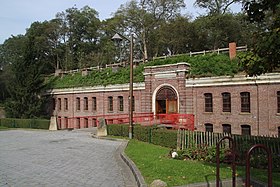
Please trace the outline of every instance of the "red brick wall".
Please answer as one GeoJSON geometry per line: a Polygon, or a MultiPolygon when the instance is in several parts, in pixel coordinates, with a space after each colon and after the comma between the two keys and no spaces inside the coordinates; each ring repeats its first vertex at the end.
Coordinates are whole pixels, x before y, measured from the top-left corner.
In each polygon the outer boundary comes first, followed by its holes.
{"type": "MultiPolygon", "coordinates": [[[[223,132],[222,124],[230,124],[232,133],[237,134],[241,134],[241,125],[251,125],[251,135],[277,135],[280,124],[280,115],[277,111],[277,91],[280,91],[279,81],[276,77],[276,83],[270,83],[268,78],[263,77],[268,83],[245,77],[241,78],[215,78],[193,79],[186,79],[189,67],[187,63],[180,63],[175,65],[159,66],[145,68],[145,83],[134,85],[135,113],[151,113],[155,107],[153,106],[153,96],[160,87],[164,85],[169,85],[177,91],[179,100],[178,102],[179,108],[178,112],[182,114],[195,114],[195,128],[200,131],[205,131],[205,124],[209,123],[213,124],[213,128],[215,132],[223,132]],[[241,103],[240,92],[250,92],[250,113],[241,113],[241,103]],[[222,112],[222,92],[227,92],[231,93],[231,113],[226,113],[222,112]],[[207,113],[204,110],[204,93],[212,93],[213,97],[213,113],[207,113]]],[[[57,90],[52,93],[56,99],[61,98],[61,110],[57,112],[58,106],[52,114],[60,117],[60,128],[67,128],[82,128],[86,125],[84,118],[88,118],[88,128],[97,124],[90,116],[107,115],[128,115],[129,106],[128,95],[129,97],[128,85],[120,85],[111,87],[100,87],[100,89],[92,88],[92,91],[87,89],[78,91],[64,90],[57,90]],[[118,96],[123,96],[124,111],[118,111],[118,96]],[[113,97],[113,111],[108,111],[108,97],[113,97]],[[97,101],[97,111],[92,111],[92,97],[96,97],[97,101]],[[76,111],[76,98],[80,96],[80,110],[76,111]],[[88,97],[88,110],[84,110],[84,97],[88,97]],[[68,98],[68,111],[64,110],[64,98],[68,98]],[[65,117],[68,117],[68,125],[66,124],[65,117]],[[80,123],[78,123],[77,117],[80,117],[80,123]]]]}

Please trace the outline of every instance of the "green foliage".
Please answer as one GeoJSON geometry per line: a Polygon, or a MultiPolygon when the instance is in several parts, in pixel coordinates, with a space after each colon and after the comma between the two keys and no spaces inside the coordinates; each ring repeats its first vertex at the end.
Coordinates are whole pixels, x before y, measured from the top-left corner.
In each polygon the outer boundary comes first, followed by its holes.
{"type": "MultiPolygon", "coordinates": [[[[228,56],[224,55],[211,54],[209,55],[189,57],[188,55],[184,55],[178,56],[174,58],[168,58],[164,60],[157,60],[142,64],[134,68],[134,82],[144,82],[144,74],[143,76],[144,67],[149,66],[153,66],[169,64],[173,64],[181,62],[185,62],[190,63],[191,67],[190,74],[191,77],[219,76],[226,75],[230,75],[232,76],[238,72],[239,68],[238,64],[236,60],[230,60],[228,56]]],[[[119,68],[116,72],[109,68],[99,70],[95,70],[91,72],[86,76],[82,76],[81,72],[72,74],[69,74],[62,77],[52,77],[47,80],[53,88],[68,88],[72,87],[95,86],[106,86],[112,84],[120,84],[129,83],[129,68],[128,67],[124,68],[119,68]]]]}
{"type": "Polygon", "coordinates": [[[37,119],[21,119],[7,118],[3,118],[1,119],[0,120],[0,126],[11,128],[24,128],[41,129],[48,129],[49,127],[50,122],[49,120],[37,119]]]}
{"type": "MultiPolygon", "coordinates": [[[[216,164],[197,161],[191,160],[185,160],[171,159],[169,155],[170,149],[163,147],[150,144],[144,142],[140,142],[136,140],[130,140],[125,152],[133,161],[143,176],[147,184],[150,184],[153,180],[160,179],[167,182],[168,186],[180,186],[188,184],[203,182],[215,181],[216,171],[216,164]]],[[[263,170],[252,168],[251,170],[252,178],[259,180],[263,182],[267,182],[267,169],[263,170]]],[[[221,164],[220,171],[221,179],[230,179],[232,176],[231,166],[230,168],[229,165],[221,164]]],[[[280,186],[279,173],[275,172],[273,174],[273,186],[280,186]]],[[[237,167],[237,177],[245,177],[245,167],[237,167]]]]}
{"type": "Polygon", "coordinates": [[[107,127],[107,131],[108,135],[115,136],[129,137],[128,136],[128,125],[123,125],[120,124],[116,125],[108,125],[107,127]]]}
{"type": "Polygon", "coordinates": [[[33,35],[27,37],[23,46],[24,48],[21,58],[18,58],[11,66],[12,71],[13,75],[9,81],[7,87],[9,92],[10,98],[6,100],[5,105],[5,110],[8,117],[19,118],[32,118],[40,116],[43,109],[43,105],[44,101],[40,96],[45,87],[42,72],[44,65],[41,60],[43,55],[37,51],[36,45],[36,41],[33,35]]]}
{"type": "Polygon", "coordinates": [[[264,64],[260,57],[252,52],[242,52],[244,53],[240,53],[237,55],[239,62],[239,64],[243,71],[244,71],[250,76],[256,75],[260,75],[263,71],[264,73],[264,64]]]}
{"type": "MultiPolygon", "coordinates": [[[[139,125],[134,125],[133,128],[133,138],[139,140],[139,141],[148,142],[153,144],[162,146],[164,147],[175,148],[176,146],[177,131],[164,129],[155,127],[155,126],[150,127],[146,127],[139,125]]],[[[128,125],[108,125],[107,127],[108,133],[109,135],[116,136],[121,136],[128,137],[128,125]]]]}
{"type": "Polygon", "coordinates": [[[236,60],[230,60],[228,56],[224,55],[223,55],[211,54],[213,55],[197,56],[190,58],[188,62],[191,64],[191,68],[190,75],[196,77],[196,76],[200,77],[213,76],[219,76],[228,75],[232,76],[240,71],[238,64],[236,60]]]}
{"type": "Polygon", "coordinates": [[[254,23],[259,27],[258,31],[254,33],[253,38],[255,39],[252,51],[255,56],[256,56],[257,60],[253,61],[249,61],[253,69],[249,72],[254,75],[258,75],[262,73],[271,72],[276,69],[280,67],[280,43],[279,39],[280,35],[280,1],[265,0],[261,0],[257,1],[246,0],[244,3],[244,10],[246,11],[248,20],[253,23],[254,23]]]}

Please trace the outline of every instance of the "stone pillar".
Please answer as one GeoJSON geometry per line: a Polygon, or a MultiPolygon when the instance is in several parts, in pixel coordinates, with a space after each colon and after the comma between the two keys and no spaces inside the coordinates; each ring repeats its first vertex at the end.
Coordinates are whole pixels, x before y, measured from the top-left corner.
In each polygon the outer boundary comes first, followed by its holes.
{"type": "Polygon", "coordinates": [[[57,120],[56,116],[51,116],[49,130],[58,130],[57,121],[57,120]]]}
{"type": "Polygon", "coordinates": [[[106,120],[104,118],[99,118],[99,120],[98,118],[99,124],[97,128],[97,135],[98,137],[107,136],[107,127],[106,120]]]}
{"type": "Polygon", "coordinates": [[[230,43],[229,44],[229,56],[231,60],[235,58],[236,56],[236,43],[234,42],[230,43]]]}

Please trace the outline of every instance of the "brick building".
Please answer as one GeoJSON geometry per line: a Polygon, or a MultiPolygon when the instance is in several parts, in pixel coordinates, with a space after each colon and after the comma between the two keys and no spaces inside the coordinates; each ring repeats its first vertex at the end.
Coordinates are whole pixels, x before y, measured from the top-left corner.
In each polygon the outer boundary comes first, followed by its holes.
{"type": "MultiPolygon", "coordinates": [[[[280,73],[275,73],[267,74],[256,77],[249,77],[238,75],[231,77],[227,76],[219,77],[195,78],[188,78],[189,64],[183,62],[178,64],[146,67],[144,71],[145,81],[142,83],[134,83],[133,106],[135,115],[140,114],[194,114],[194,120],[193,124],[195,129],[199,131],[228,132],[235,134],[266,135],[279,135],[280,131],[280,73]]],[[[62,89],[55,89],[50,92],[53,98],[52,114],[57,116],[59,126],[61,129],[68,128],[85,128],[97,125],[97,116],[124,116],[128,114],[129,94],[129,84],[123,84],[121,85],[116,85],[89,87],[81,87],[62,89]]]]}

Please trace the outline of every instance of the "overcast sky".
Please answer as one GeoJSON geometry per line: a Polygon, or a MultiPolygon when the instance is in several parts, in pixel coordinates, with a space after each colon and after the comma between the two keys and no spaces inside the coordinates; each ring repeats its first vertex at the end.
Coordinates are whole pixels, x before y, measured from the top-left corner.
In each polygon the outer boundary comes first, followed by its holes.
{"type": "MultiPolygon", "coordinates": [[[[87,5],[96,10],[99,14],[99,19],[103,20],[111,17],[112,13],[114,13],[120,6],[120,5],[125,3],[129,0],[1,0],[0,9],[0,44],[13,35],[25,34],[26,29],[30,27],[31,23],[38,21],[43,22],[41,21],[50,20],[55,18],[56,13],[64,11],[67,9],[75,6],[79,9],[87,5]]],[[[200,9],[193,7],[194,0],[185,0],[186,6],[185,12],[196,16],[204,12],[200,9]]]]}

